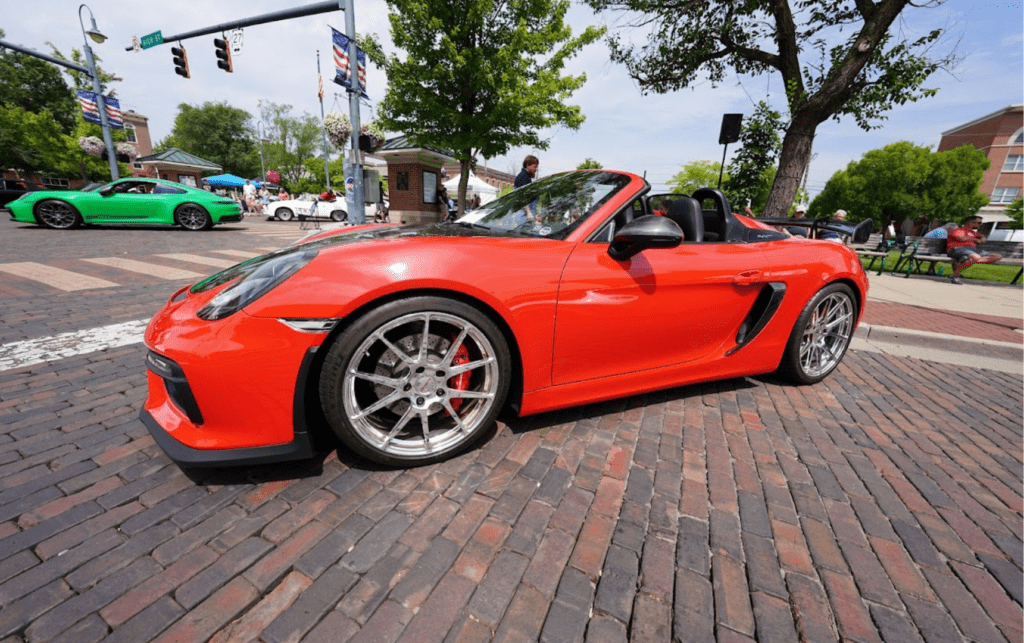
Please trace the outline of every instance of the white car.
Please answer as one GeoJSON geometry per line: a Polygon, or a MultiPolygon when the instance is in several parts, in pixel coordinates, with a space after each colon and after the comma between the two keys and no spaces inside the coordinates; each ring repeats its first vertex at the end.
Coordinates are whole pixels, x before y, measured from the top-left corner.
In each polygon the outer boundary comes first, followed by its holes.
{"type": "Polygon", "coordinates": [[[296,218],[302,219],[307,218],[329,219],[338,222],[348,219],[344,201],[338,200],[331,202],[293,199],[273,202],[265,206],[265,214],[270,218],[288,222],[296,218]]]}

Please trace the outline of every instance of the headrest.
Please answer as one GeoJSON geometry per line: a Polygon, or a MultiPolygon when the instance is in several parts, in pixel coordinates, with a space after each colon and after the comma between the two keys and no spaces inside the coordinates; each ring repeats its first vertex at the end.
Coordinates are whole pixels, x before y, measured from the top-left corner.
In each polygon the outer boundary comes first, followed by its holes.
{"type": "Polygon", "coordinates": [[[702,242],[704,235],[704,222],[700,203],[692,197],[682,196],[671,204],[666,215],[670,219],[676,222],[682,230],[684,235],[684,241],[693,242],[702,242]]]}

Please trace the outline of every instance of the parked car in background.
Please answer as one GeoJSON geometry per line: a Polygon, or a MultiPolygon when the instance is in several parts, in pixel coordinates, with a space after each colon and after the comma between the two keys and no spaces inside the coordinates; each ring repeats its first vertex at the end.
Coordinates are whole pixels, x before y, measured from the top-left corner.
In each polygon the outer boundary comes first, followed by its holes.
{"type": "MultiPolygon", "coordinates": [[[[272,201],[264,207],[264,214],[270,219],[285,221],[311,219],[329,219],[336,222],[348,221],[347,205],[343,195],[339,195],[334,201],[326,201],[311,197],[272,201]]],[[[367,204],[365,212],[368,221],[373,221],[376,210],[375,204],[367,204]]]]}
{"type": "Polygon", "coordinates": [[[19,198],[24,194],[31,191],[39,191],[45,189],[37,185],[28,181],[18,180],[0,179],[0,208],[6,207],[8,203],[19,198]]]}
{"type": "Polygon", "coordinates": [[[103,185],[94,183],[76,191],[30,191],[8,204],[13,220],[36,224],[55,229],[72,229],[84,224],[155,224],[176,225],[188,230],[206,230],[214,225],[242,221],[241,207],[231,199],[200,189],[169,181],[145,178],[125,178],[103,185]]]}

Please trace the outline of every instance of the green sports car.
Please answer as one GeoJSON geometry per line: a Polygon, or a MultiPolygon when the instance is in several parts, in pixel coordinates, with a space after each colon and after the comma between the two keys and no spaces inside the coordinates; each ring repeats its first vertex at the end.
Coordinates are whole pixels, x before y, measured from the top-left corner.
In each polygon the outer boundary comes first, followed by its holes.
{"type": "Polygon", "coordinates": [[[30,191],[7,205],[13,220],[37,224],[56,229],[71,229],[83,224],[157,224],[176,225],[188,230],[206,230],[217,224],[242,221],[241,206],[230,199],[199,189],[168,181],[145,178],[124,178],[104,185],[92,184],[77,191],[30,191]]]}

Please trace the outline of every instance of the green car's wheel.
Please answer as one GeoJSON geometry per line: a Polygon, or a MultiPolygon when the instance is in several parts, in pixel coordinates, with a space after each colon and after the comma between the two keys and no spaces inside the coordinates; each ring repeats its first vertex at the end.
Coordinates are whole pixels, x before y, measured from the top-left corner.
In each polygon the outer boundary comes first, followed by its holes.
{"type": "Polygon", "coordinates": [[[39,203],[36,209],[36,217],[39,222],[47,227],[54,229],[72,229],[78,227],[82,222],[82,218],[76,209],[66,202],[54,199],[48,199],[39,203]]]}
{"type": "Polygon", "coordinates": [[[197,231],[209,229],[212,225],[212,221],[206,210],[200,206],[192,203],[187,203],[178,207],[175,213],[176,222],[184,229],[192,231],[197,231]]]}

